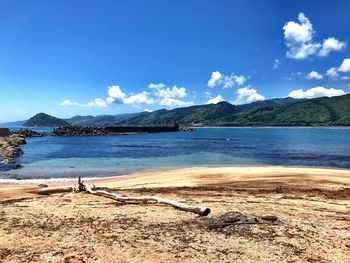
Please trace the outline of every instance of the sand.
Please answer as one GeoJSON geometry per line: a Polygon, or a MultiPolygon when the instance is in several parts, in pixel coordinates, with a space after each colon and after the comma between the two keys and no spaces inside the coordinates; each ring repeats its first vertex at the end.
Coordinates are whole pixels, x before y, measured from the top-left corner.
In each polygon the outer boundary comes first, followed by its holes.
{"type": "MultiPolygon", "coordinates": [[[[214,218],[229,211],[236,211],[259,217],[266,215],[276,215],[279,221],[250,225],[240,225],[229,231],[208,229],[205,219],[197,215],[177,210],[171,207],[153,204],[121,204],[112,200],[83,193],[62,193],[46,196],[31,194],[28,190],[37,189],[38,185],[28,184],[0,184],[0,262],[172,262],[176,261],[187,262],[350,262],[350,170],[281,167],[272,166],[268,167],[197,167],[182,169],[150,172],[91,181],[90,183],[126,195],[156,195],[181,201],[194,205],[211,207],[212,213],[207,217],[214,218]]],[[[58,187],[64,183],[48,182],[49,187],[58,187]]],[[[72,185],[74,181],[66,181],[64,185],[72,185]]]]}

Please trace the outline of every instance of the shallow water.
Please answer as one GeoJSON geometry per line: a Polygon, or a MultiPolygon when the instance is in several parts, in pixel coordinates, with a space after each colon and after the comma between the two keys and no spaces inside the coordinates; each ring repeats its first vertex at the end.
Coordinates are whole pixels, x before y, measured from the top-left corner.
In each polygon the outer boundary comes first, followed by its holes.
{"type": "Polygon", "coordinates": [[[79,175],[93,177],[101,177],[131,173],[139,171],[195,166],[240,165],[284,165],[350,168],[350,129],[334,128],[199,128],[191,132],[180,132],[145,134],[125,136],[66,137],[55,137],[27,138],[27,144],[22,146],[24,153],[17,161],[22,165],[21,169],[0,172],[0,178],[25,179],[70,178],[79,175]]]}

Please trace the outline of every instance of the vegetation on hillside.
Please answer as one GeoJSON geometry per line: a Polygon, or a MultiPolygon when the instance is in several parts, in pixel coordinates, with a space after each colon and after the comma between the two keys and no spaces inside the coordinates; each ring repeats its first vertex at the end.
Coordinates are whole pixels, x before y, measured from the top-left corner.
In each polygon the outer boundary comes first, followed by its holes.
{"type": "Polygon", "coordinates": [[[70,125],[70,124],[63,120],[44,113],[39,113],[27,120],[23,125],[23,127],[53,127],[66,126],[70,125]]]}

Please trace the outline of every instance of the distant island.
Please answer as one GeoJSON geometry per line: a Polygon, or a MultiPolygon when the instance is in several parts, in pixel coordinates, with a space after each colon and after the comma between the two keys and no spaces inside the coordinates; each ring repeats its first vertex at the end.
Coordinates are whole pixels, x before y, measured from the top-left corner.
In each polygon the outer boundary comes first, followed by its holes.
{"type": "MultiPolygon", "coordinates": [[[[196,126],[200,127],[211,126],[231,127],[248,126],[350,126],[350,94],[336,97],[326,97],[311,99],[306,99],[280,98],[254,102],[249,104],[239,105],[233,105],[225,101],[214,104],[202,105],[179,108],[171,110],[162,109],[152,112],[145,112],[115,115],[83,116],[75,116],[69,119],[60,119],[44,113],[39,113],[28,120],[24,122],[15,122],[12,124],[18,124],[22,123],[22,127],[56,127],[73,125],[99,127],[114,126],[173,126],[175,119],[181,126],[196,126]]],[[[7,126],[12,123],[6,123],[7,126]]]]}

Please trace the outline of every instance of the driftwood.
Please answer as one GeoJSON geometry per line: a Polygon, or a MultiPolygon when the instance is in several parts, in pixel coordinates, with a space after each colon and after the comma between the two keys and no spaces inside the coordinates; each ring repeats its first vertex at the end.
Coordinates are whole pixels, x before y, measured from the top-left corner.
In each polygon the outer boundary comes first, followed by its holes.
{"type": "Polygon", "coordinates": [[[156,196],[124,196],[114,193],[109,192],[102,190],[95,190],[95,186],[91,187],[90,185],[86,184],[82,181],[80,177],[78,179],[78,184],[72,187],[66,187],[44,188],[30,191],[33,193],[47,195],[57,193],[72,192],[70,191],[79,192],[87,192],[87,193],[112,199],[121,202],[134,201],[143,202],[147,202],[152,201],[161,204],[169,205],[173,207],[183,211],[190,212],[203,216],[207,216],[210,212],[210,208],[204,207],[197,207],[193,206],[173,200],[160,197],[156,196]]]}

